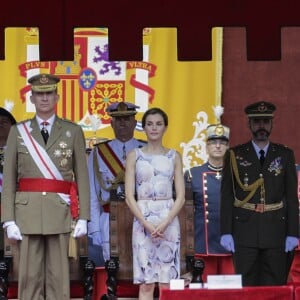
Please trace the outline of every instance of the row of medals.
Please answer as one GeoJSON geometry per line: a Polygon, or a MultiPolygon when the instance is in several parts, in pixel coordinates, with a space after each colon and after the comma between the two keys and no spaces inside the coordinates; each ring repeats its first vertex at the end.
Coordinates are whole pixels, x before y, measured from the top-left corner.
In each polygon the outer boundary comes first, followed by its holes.
{"type": "Polygon", "coordinates": [[[59,144],[60,149],[55,149],[54,152],[54,157],[59,158],[61,158],[60,162],[60,166],[63,167],[65,167],[67,165],[69,157],[70,158],[71,158],[73,153],[71,149],[67,149],[67,143],[63,141],[62,140],[59,144]]]}
{"type": "MultiPolygon", "coordinates": [[[[61,158],[60,162],[60,166],[64,167],[67,165],[68,161],[68,159],[72,157],[72,153],[73,153],[71,149],[67,149],[67,143],[63,141],[62,140],[59,144],[60,148],[55,150],[54,152],[54,156],[58,158],[61,158]]],[[[0,165],[3,166],[4,164],[4,156],[5,152],[3,147],[0,147],[0,165]]]]}

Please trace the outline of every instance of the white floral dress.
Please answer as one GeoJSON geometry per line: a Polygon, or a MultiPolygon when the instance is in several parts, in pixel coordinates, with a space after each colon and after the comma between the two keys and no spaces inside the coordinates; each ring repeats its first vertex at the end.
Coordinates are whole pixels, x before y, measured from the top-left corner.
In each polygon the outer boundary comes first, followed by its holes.
{"type": "MultiPolygon", "coordinates": [[[[178,217],[175,217],[164,233],[164,238],[152,238],[150,233],[146,231],[140,222],[134,219],[133,226],[132,240],[133,254],[133,271],[134,283],[138,284],[143,283],[152,283],[156,282],[165,283],[169,283],[171,279],[177,279],[180,275],[180,227],[178,217]]],[[[174,200],[172,196],[172,191],[175,157],[176,151],[172,149],[165,154],[161,155],[150,155],[143,153],[141,149],[136,148],[136,181],[137,203],[145,218],[146,219],[156,225],[166,218],[170,210],[174,204],[174,200]]]]}

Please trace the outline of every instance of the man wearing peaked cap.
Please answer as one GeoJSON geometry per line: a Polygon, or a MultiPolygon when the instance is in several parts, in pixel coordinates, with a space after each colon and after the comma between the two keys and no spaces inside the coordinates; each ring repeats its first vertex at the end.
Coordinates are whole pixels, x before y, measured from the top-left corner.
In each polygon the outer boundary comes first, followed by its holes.
{"type": "Polygon", "coordinates": [[[229,146],[229,138],[230,128],[219,123],[210,125],[206,128],[206,150],[208,157],[207,161],[200,166],[193,167],[185,173],[185,183],[187,187],[191,187],[193,193],[194,207],[195,207],[194,216],[195,248],[195,257],[203,260],[205,265],[203,273],[203,279],[205,283],[207,279],[207,275],[228,274],[234,274],[234,271],[231,252],[223,248],[220,244],[220,215],[219,211],[220,201],[220,189],[224,155],[229,146]]]}
{"type": "Polygon", "coordinates": [[[276,107],[275,105],[269,102],[264,101],[260,101],[247,106],[245,109],[245,113],[247,114],[249,118],[273,118],[276,107]]]}
{"type": "Polygon", "coordinates": [[[91,219],[88,225],[89,245],[89,256],[96,264],[96,266],[103,266],[105,261],[110,259],[109,212],[110,199],[111,191],[116,190],[119,195],[124,195],[124,171],[126,156],[128,152],[135,148],[142,147],[146,142],[134,139],[134,132],[137,122],[135,118],[139,106],[129,102],[115,102],[108,106],[106,110],[111,117],[111,126],[114,132],[115,138],[95,145],[88,158],[88,166],[90,182],[91,198],[91,219]]]}
{"type": "Polygon", "coordinates": [[[116,102],[108,106],[106,110],[109,116],[110,115],[111,117],[122,116],[129,116],[134,115],[137,113],[137,109],[140,108],[140,107],[134,104],[127,102],[116,102]]]}
{"type": "Polygon", "coordinates": [[[213,125],[209,125],[206,130],[207,141],[217,139],[226,140],[224,141],[229,141],[229,135],[230,131],[229,127],[225,126],[221,124],[211,124],[213,125]]]}
{"type": "Polygon", "coordinates": [[[89,198],[89,185],[85,149],[85,138],[81,127],[73,122],[61,118],[56,115],[56,105],[59,99],[57,92],[58,77],[48,74],[40,74],[30,78],[28,81],[31,85],[31,93],[30,100],[35,105],[36,115],[31,119],[20,122],[11,127],[7,142],[7,149],[4,167],[4,178],[1,207],[1,220],[6,231],[8,239],[17,240],[20,247],[20,257],[18,273],[18,299],[23,300],[53,299],[70,300],[69,255],[76,257],[73,252],[68,254],[70,238],[77,238],[87,234],[87,221],[90,215],[89,198]]]}
{"type": "Polygon", "coordinates": [[[269,138],[272,131],[274,113],[276,106],[268,101],[260,101],[247,106],[244,111],[248,117],[248,126],[252,134],[252,139],[244,144],[236,146],[226,152],[224,162],[223,174],[221,186],[221,242],[222,246],[233,253],[234,264],[236,273],[242,275],[243,286],[270,285],[286,285],[289,271],[298,242],[299,232],[299,213],[297,187],[297,177],[295,165],[295,159],[293,151],[287,147],[270,141],[269,138]]]}
{"type": "Polygon", "coordinates": [[[28,81],[31,85],[31,87],[32,91],[37,92],[49,92],[54,91],[57,89],[57,85],[60,81],[60,78],[54,75],[50,74],[37,74],[39,75],[32,76],[28,81]]]}

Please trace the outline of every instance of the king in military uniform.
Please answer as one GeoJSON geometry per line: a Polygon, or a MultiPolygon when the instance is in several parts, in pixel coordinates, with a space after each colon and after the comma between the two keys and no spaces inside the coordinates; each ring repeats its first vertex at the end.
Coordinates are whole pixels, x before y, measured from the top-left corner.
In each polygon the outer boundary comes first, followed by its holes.
{"type": "Polygon", "coordinates": [[[18,288],[18,299],[23,300],[57,299],[70,300],[69,265],[68,255],[70,232],[76,238],[85,235],[87,231],[87,221],[90,215],[89,198],[89,186],[85,152],[85,140],[81,127],[73,122],[59,118],[55,113],[56,105],[59,99],[57,92],[57,85],[60,80],[57,76],[46,74],[40,74],[32,77],[28,80],[31,85],[31,102],[35,105],[36,115],[31,119],[16,124],[11,127],[7,142],[7,149],[4,167],[4,179],[2,194],[1,219],[9,239],[20,241],[20,254],[18,288]]]}
{"type": "Polygon", "coordinates": [[[115,138],[96,144],[88,159],[88,167],[90,180],[91,198],[91,220],[88,225],[89,243],[89,257],[99,266],[104,265],[104,261],[110,260],[109,229],[109,206],[111,191],[116,190],[120,197],[124,197],[124,176],[126,155],[131,150],[135,148],[141,148],[146,142],[134,139],[134,131],[137,123],[135,116],[139,107],[134,104],[127,102],[116,102],[107,107],[107,112],[111,119],[111,126],[114,132],[115,138]]]}
{"type": "Polygon", "coordinates": [[[185,175],[186,185],[192,188],[195,211],[194,218],[195,246],[195,257],[203,259],[205,267],[203,274],[203,279],[206,283],[207,275],[226,274],[233,274],[234,272],[231,253],[225,249],[220,245],[220,190],[224,155],[229,146],[229,139],[230,129],[226,126],[220,124],[213,124],[208,126],[206,132],[206,150],[208,157],[207,161],[203,165],[194,167],[187,171],[185,175]]]}
{"type": "Polygon", "coordinates": [[[294,154],[292,150],[285,146],[270,141],[269,137],[272,130],[274,113],[276,108],[274,104],[265,101],[261,101],[245,107],[245,112],[248,117],[248,122],[252,135],[252,140],[244,144],[234,147],[226,152],[221,187],[221,243],[225,248],[233,253],[234,264],[236,273],[242,275],[243,286],[273,285],[283,285],[287,283],[287,278],[295,248],[298,244],[298,236],[299,214],[297,190],[297,178],[294,154]]]}

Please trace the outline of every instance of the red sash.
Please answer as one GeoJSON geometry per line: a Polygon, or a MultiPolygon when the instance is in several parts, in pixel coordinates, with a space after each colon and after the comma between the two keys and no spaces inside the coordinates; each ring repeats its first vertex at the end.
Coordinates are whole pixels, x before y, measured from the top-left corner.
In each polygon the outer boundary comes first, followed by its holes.
{"type": "Polygon", "coordinates": [[[109,145],[108,143],[102,143],[104,144],[99,144],[97,148],[98,148],[98,152],[100,156],[112,173],[115,177],[121,172],[124,171],[124,167],[122,162],[119,159],[113,150],[109,145]]]}
{"type": "Polygon", "coordinates": [[[19,181],[18,191],[23,192],[44,192],[61,193],[70,195],[70,206],[71,214],[74,219],[77,219],[79,215],[79,205],[78,200],[77,185],[75,182],[52,179],[40,178],[21,178],[19,181]]]}
{"type": "MultiPolygon", "coordinates": [[[[97,149],[100,156],[106,165],[110,170],[112,174],[116,177],[123,172],[124,172],[125,169],[122,162],[119,159],[113,150],[109,145],[108,143],[103,143],[98,145],[97,149]]],[[[110,205],[108,202],[107,204],[103,204],[103,211],[109,213],[110,211],[110,205]]]]}

